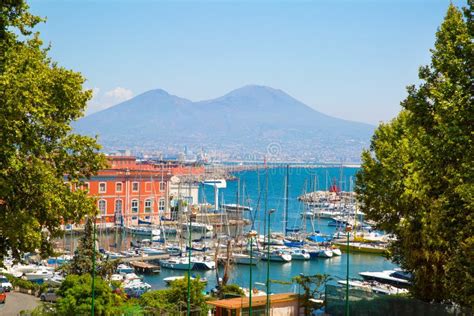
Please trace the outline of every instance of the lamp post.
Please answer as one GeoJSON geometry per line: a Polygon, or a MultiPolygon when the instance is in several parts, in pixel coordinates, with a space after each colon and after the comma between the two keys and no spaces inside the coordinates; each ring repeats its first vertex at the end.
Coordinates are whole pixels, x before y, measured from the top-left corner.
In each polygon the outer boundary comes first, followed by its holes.
{"type": "Polygon", "coordinates": [[[95,306],[95,264],[96,240],[96,218],[94,215],[93,230],[93,245],[92,264],[92,294],[91,311],[91,315],[94,316],[95,306]]]}
{"type": "Polygon", "coordinates": [[[267,231],[268,235],[267,236],[267,273],[266,288],[267,292],[266,299],[266,315],[270,315],[270,278],[270,241],[271,233],[270,224],[271,214],[275,212],[275,209],[271,209],[269,210],[268,211],[268,216],[267,225],[268,223],[267,231]]]}
{"type": "Polygon", "coordinates": [[[188,265],[187,286],[187,315],[189,316],[190,315],[191,303],[191,281],[190,277],[191,273],[191,254],[192,242],[191,221],[191,213],[187,211],[189,210],[187,206],[186,207],[187,215],[189,216],[188,229],[188,239],[189,237],[188,244],[188,265]]]}
{"type": "Polygon", "coordinates": [[[349,316],[349,255],[350,250],[349,245],[350,233],[352,230],[352,229],[351,225],[347,225],[345,229],[347,234],[347,250],[346,248],[347,254],[347,260],[346,283],[346,298],[345,315],[348,316],[349,316]]]}
{"type": "Polygon", "coordinates": [[[253,288],[252,275],[253,255],[253,239],[256,235],[256,233],[255,231],[251,231],[246,235],[249,237],[250,241],[250,255],[249,274],[249,283],[250,281],[249,288],[249,316],[253,315],[252,314],[252,296],[253,288]]]}

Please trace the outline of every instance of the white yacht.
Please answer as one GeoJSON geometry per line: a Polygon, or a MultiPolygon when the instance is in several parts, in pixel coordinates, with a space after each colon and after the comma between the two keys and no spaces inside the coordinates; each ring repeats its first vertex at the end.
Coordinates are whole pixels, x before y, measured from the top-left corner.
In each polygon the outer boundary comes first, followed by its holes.
{"type": "MultiPolygon", "coordinates": [[[[349,287],[353,288],[360,289],[370,292],[381,294],[389,295],[404,294],[408,293],[408,290],[403,288],[399,288],[388,284],[384,284],[376,281],[370,281],[349,280],[349,287]]],[[[338,283],[345,286],[347,284],[345,280],[339,280],[338,283]]]]}
{"type": "Polygon", "coordinates": [[[288,253],[284,252],[280,250],[275,250],[270,253],[269,260],[267,257],[267,253],[265,252],[263,253],[262,260],[267,260],[277,262],[290,262],[292,259],[292,255],[288,253]]]}
{"type": "Polygon", "coordinates": [[[290,253],[293,261],[294,260],[309,260],[310,258],[310,254],[304,249],[294,249],[290,251],[290,253]]]}
{"type": "Polygon", "coordinates": [[[330,258],[333,257],[334,253],[332,249],[328,248],[323,248],[319,250],[318,257],[326,258],[330,258]]]}
{"type": "Polygon", "coordinates": [[[411,274],[400,270],[385,270],[381,272],[360,272],[359,274],[366,280],[373,280],[378,282],[392,285],[396,286],[407,287],[411,284],[411,274]]]}
{"type": "Polygon", "coordinates": [[[342,254],[341,250],[338,248],[333,247],[331,250],[332,250],[333,256],[341,256],[342,254]]]}
{"type": "Polygon", "coordinates": [[[54,276],[54,272],[50,270],[43,268],[41,268],[37,270],[32,272],[28,272],[24,273],[24,277],[29,281],[43,281],[43,280],[52,278],[54,276]]]}

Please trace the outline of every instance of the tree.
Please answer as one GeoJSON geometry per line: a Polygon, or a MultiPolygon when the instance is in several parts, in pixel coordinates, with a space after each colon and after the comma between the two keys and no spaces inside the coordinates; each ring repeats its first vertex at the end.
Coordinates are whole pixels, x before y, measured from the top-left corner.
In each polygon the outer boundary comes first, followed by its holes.
{"type": "Polygon", "coordinates": [[[219,287],[218,290],[217,296],[221,299],[222,299],[230,297],[244,297],[245,295],[244,291],[242,289],[239,285],[235,284],[227,284],[219,287]]]}
{"type": "MultiPolygon", "coordinates": [[[[140,298],[140,303],[145,311],[152,313],[155,315],[180,315],[180,311],[185,311],[187,306],[187,278],[186,278],[176,280],[172,282],[169,289],[152,291],[143,294],[140,298]]],[[[207,315],[208,307],[206,301],[206,297],[203,293],[205,286],[198,278],[191,280],[191,309],[193,315],[207,315]]]]}
{"type": "Polygon", "coordinates": [[[97,261],[99,257],[99,253],[95,249],[95,243],[93,231],[93,220],[87,219],[84,226],[84,233],[80,238],[78,246],[75,251],[74,256],[71,262],[65,265],[65,269],[68,274],[74,274],[78,275],[87,274],[92,274],[93,270],[93,257],[95,257],[97,261]]]}
{"type": "Polygon", "coordinates": [[[103,156],[98,154],[99,146],[93,138],[72,134],[71,122],[82,116],[87,102],[91,97],[91,91],[83,89],[84,78],[80,74],[61,67],[48,57],[48,48],[44,48],[38,33],[33,34],[31,30],[41,19],[29,13],[25,0],[7,0],[0,2],[0,264],[9,250],[17,260],[22,253],[38,250],[44,255],[52,254],[51,240],[62,235],[61,224],[81,221],[86,214],[95,214],[96,208],[94,200],[90,199],[84,190],[71,188],[79,188],[83,179],[88,178],[104,166],[105,160],[103,156]]]}
{"type": "Polygon", "coordinates": [[[102,257],[96,248],[97,239],[94,238],[94,227],[92,219],[88,218],[85,222],[84,228],[84,232],[79,241],[79,245],[75,251],[74,256],[71,262],[66,264],[61,269],[68,274],[74,274],[78,275],[87,274],[93,274],[94,260],[96,260],[96,275],[108,279],[116,270],[120,260],[111,260],[107,259],[103,260],[102,257]]]}
{"type": "Polygon", "coordinates": [[[317,307],[322,307],[317,305],[309,300],[316,298],[321,299],[322,293],[321,294],[322,287],[326,285],[329,280],[329,276],[325,274],[317,274],[315,275],[301,275],[293,277],[293,282],[297,283],[299,287],[303,288],[303,303],[304,311],[305,315],[311,315],[312,310],[317,307]]]}
{"type": "Polygon", "coordinates": [[[444,20],[437,32],[435,46],[432,50],[431,64],[420,68],[419,73],[421,83],[417,88],[413,85],[407,88],[408,96],[401,104],[403,108],[399,115],[389,123],[380,125],[373,136],[370,149],[362,153],[362,167],[357,176],[356,190],[364,212],[382,228],[398,238],[390,247],[392,259],[414,275],[412,292],[415,296],[428,301],[449,301],[474,307],[474,198],[473,130],[474,124],[474,54],[473,1],[469,0],[464,19],[461,11],[451,4],[444,20]]]}
{"type": "MultiPolygon", "coordinates": [[[[62,283],[56,294],[62,297],[58,301],[55,307],[55,315],[89,315],[91,311],[92,295],[91,289],[92,287],[92,278],[88,273],[80,276],[76,275],[69,275],[62,283]]],[[[94,315],[115,315],[115,310],[120,309],[125,299],[124,297],[112,292],[112,290],[108,283],[101,278],[95,278],[94,282],[95,288],[95,292],[94,315]]]]}

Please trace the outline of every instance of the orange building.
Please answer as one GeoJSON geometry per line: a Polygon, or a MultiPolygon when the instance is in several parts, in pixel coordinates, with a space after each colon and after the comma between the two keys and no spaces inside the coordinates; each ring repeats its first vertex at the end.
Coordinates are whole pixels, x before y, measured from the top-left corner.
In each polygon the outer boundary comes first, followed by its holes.
{"type": "Polygon", "coordinates": [[[137,161],[135,157],[129,156],[108,156],[109,168],[102,170],[85,183],[89,193],[97,198],[97,205],[100,217],[99,223],[109,226],[116,224],[128,226],[138,225],[142,223],[149,223],[158,224],[161,217],[169,217],[169,184],[172,176],[177,176],[191,174],[196,176],[204,173],[204,167],[192,165],[186,166],[175,163],[157,163],[146,161],[137,161]]]}

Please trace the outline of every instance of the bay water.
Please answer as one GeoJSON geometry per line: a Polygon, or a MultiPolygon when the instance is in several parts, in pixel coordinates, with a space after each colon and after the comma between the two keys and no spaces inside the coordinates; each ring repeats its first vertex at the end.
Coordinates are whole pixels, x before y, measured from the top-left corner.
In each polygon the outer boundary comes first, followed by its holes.
{"type": "MultiPolygon", "coordinates": [[[[287,171],[285,166],[265,169],[243,171],[235,174],[239,180],[227,181],[227,188],[220,191],[219,198],[221,203],[237,203],[252,207],[254,211],[246,213],[247,218],[254,219],[254,229],[263,234],[264,213],[265,199],[267,203],[267,209],[275,209],[275,213],[271,215],[271,232],[283,232],[284,225],[285,193],[286,189],[285,182],[287,171]]],[[[288,195],[288,227],[305,226],[308,231],[314,230],[333,235],[335,228],[328,226],[328,220],[322,219],[313,223],[302,221],[301,213],[304,209],[304,205],[297,199],[301,194],[315,190],[327,190],[334,183],[344,191],[352,191],[357,168],[326,168],[289,168],[288,195]]],[[[287,263],[270,262],[271,293],[296,292],[298,288],[293,284],[283,284],[301,273],[306,275],[327,274],[335,281],[339,279],[345,279],[347,270],[347,258],[345,252],[341,257],[322,258],[306,261],[294,261],[287,263]]],[[[354,278],[358,277],[358,273],[364,271],[379,271],[392,269],[397,266],[382,256],[370,254],[350,253],[349,258],[349,277],[354,278]]],[[[242,287],[250,288],[250,267],[243,265],[232,265],[230,276],[230,283],[235,283],[242,287]]],[[[143,279],[157,289],[166,287],[163,279],[169,276],[185,275],[183,271],[162,269],[160,275],[145,275],[143,279]]],[[[257,265],[252,267],[252,275],[253,287],[263,290],[267,274],[267,262],[262,261],[257,265]]],[[[216,286],[216,271],[193,271],[193,275],[199,275],[208,279],[207,291],[216,286]]],[[[214,203],[214,188],[203,186],[200,195],[201,202],[214,203]]],[[[219,278],[223,273],[222,266],[219,270],[219,278]]]]}

